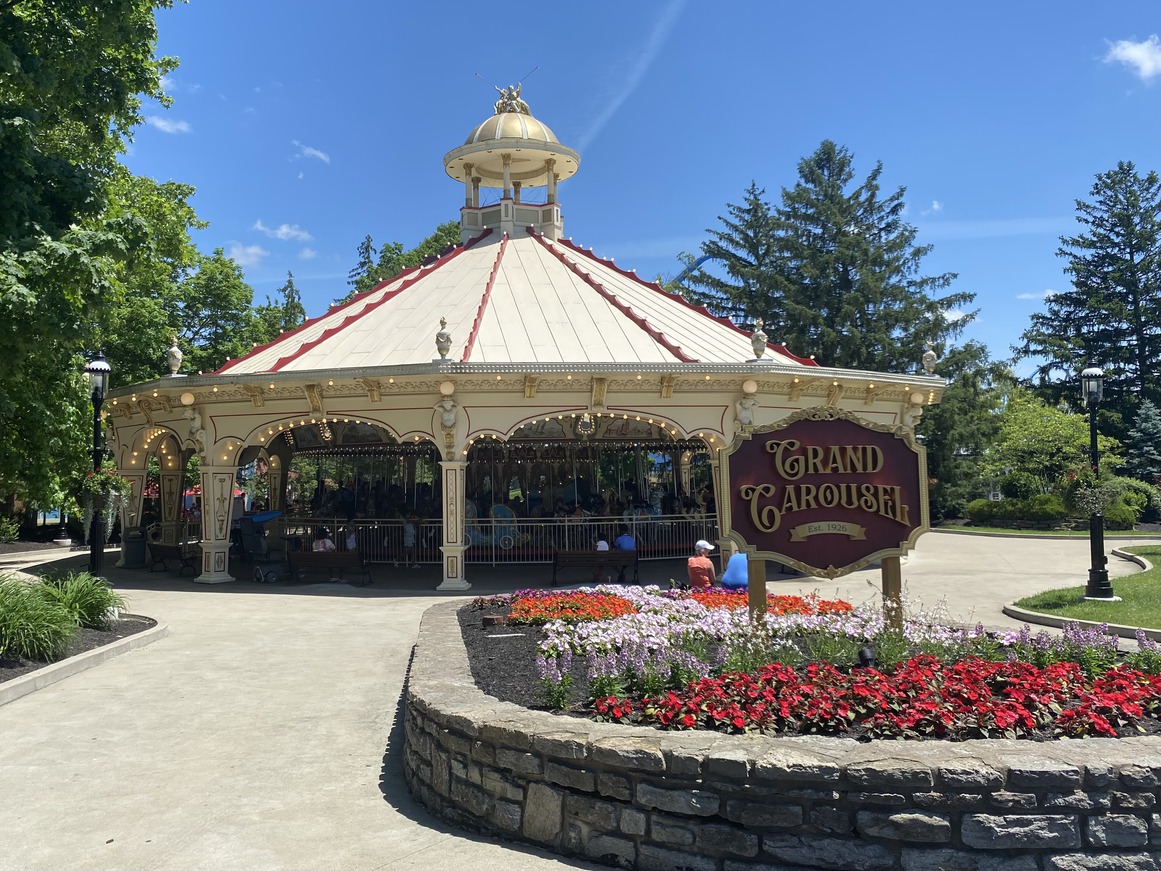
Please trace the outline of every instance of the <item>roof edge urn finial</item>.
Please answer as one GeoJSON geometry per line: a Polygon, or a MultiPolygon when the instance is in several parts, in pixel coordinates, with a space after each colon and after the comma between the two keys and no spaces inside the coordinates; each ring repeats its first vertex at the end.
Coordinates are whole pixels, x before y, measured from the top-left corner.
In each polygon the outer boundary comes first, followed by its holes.
{"type": "Polygon", "coordinates": [[[184,355],[179,347],[176,335],[171,335],[171,344],[166,353],[167,364],[170,371],[170,377],[180,377],[179,372],[184,355]]]}
{"type": "Polygon", "coordinates": [[[445,361],[452,345],[452,337],[450,333],[446,328],[447,324],[446,318],[440,317],[440,329],[436,335],[435,340],[440,361],[445,361]]]}
{"type": "Polygon", "coordinates": [[[926,345],[926,349],[922,356],[922,365],[925,373],[929,375],[934,374],[934,368],[937,361],[937,356],[934,350],[934,344],[932,340],[927,340],[926,345]]]}
{"type": "Polygon", "coordinates": [[[751,343],[753,352],[755,356],[754,362],[762,359],[765,353],[767,344],[767,334],[763,331],[764,323],[763,319],[759,318],[754,321],[755,329],[751,336],[751,343]]]}

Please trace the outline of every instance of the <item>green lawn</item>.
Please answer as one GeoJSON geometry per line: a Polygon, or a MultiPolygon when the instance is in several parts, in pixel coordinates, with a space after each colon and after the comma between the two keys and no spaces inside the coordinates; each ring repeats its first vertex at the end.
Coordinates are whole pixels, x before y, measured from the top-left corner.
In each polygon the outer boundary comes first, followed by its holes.
{"type": "MultiPolygon", "coordinates": [[[[968,526],[949,525],[933,527],[934,531],[945,531],[986,534],[1002,534],[1028,536],[1074,537],[1086,538],[1090,535],[1087,527],[1068,530],[1049,530],[1017,529],[1002,527],[968,526]]],[[[1105,539],[1128,538],[1142,538],[1161,537],[1161,531],[1106,531],[1104,535],[1105,539]]]]}
{"type": "Polygon", "coordinates": [[[1109,603],[1081,601],[1085,588],[1081,586],[1048,591],[1017,601],[1015,605],[1029,610],[1066,618],[1113,623],[1134,627],[1161,628],[1161,546],[1146,546],[1125,549],[1142,556],[1155,565],[1153,569],[1126,578],[1114,579],[1113,584],[1114,593],[1122,598],[1123,602],[1109,603]]]}

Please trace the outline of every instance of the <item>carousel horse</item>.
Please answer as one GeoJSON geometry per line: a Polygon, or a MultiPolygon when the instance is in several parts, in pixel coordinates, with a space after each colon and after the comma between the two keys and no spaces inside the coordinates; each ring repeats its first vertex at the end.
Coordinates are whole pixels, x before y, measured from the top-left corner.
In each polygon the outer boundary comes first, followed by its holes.
{"type": "Polygon", "coordinates": [[[492,505],[490,514],[494,521],[494,541],[502,550],[508,550],[517,545],[526,543],[530,536],[525,533],[521,533],[516,523],[516,516],[509,506],[501,504],[492,505]]]}

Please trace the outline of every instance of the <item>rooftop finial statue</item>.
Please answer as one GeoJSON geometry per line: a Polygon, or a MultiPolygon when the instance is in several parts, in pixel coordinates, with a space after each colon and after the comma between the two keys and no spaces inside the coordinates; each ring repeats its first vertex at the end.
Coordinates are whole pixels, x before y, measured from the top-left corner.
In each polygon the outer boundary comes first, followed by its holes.
{"type": "Polygon", "coordinates": [[[452,344],[452,338],[450,333],[446,329],[447,322],[445,318],[441,317],[440,322],[441,330],[437,333],[435,338],[438,352],[441,359],[446,359],[452,344]]]}
{"type": "Polygon", "coordinates": [[[167,364],[170,370],[170,375],[175,377],[178,373],[184,356],[178,345],[176,336],[171,336],[171,345],[167,351],[167,364]]]}
{"type": "Polygon", "coordinates": [[[927,350],[922,354],[922,363],[925,373],[929,375],[934,374],[934,366],[937,361],[937,357],[933,349],[933,342],[929,339],[926,343],[927,350]]]}
{"type": "Polygon", "coordinates": [[[493,86],[500,94],[500,99],[494,104],[495,114],[512,113],[531,114],[528,104],[521,99],[522,84],[518,83],[504,88],[493,86]]]}
{"type": "Polygon", "coordinates": [[[755,329],[751,336],[752,349],[756,359],[761,359],[766,351],[767,335],[763,330],[764,324],[764,320],[760,318],[755,320],[754,325],[755,329]]]}

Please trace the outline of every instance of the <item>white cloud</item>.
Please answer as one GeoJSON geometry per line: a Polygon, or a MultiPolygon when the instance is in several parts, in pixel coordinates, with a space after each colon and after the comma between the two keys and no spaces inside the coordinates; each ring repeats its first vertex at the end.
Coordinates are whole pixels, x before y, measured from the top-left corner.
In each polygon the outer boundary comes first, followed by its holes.
{"type": "Polygon", "coordinates": [[[954,323],[959,321],[968,316],[968,312],[955,309],[946,309],[942,313],[949,323],[954,323]]]}
{"type": "Polygon", "coordinates": [[[246,245],[236,242],[231,242],[227,250],[227,256],[235,261],[240,267],[258,266],[270,252],[257,245],[246,245]]]}
{"type": "Polygon", "coordinates": [[[1109,50],[1104,59],[1105,63],[1118,62],[1130,67],[1139,78],[1147,82],[1161,74],[1161,41],[1155,33],[1146,40],[1135,42],[1127,39],[1109,43],[1109,50]]]}
{"type": "Polygon", "coordinates": [[[187,121],[170,119],[162,116],[146,116],[145,123],[162,132],[169,134],[186,133],[191,132],[192,128],[187,121]]]}
{"type": "Polygon", "coordinates": [[[626,82],[616,89],[597,118],[580,136],[577,141],[577,150],[583,153],[621,106],[637,88],[660,51],[669,33],[684,7],[686,0],[672,0],[664,11],[648,37],[645,45],[639,52],[636,63],[630,71],[626,82]]]}
{"type": "Polygon", "coordinates": [[[313,240],[311,234],[296,225],[282,224],[275,228],[267,227],[259,218],[251,229],[261,232],[271,238],[282,240],[293,240],[307,242],[313,240]]]}
{"type": "Polygon", "coordinates": [[[331,159],[328,154],[320,150],[303,144],[295,140],[291,143],[300,149],[294,157],[299,158],[307,157],[317,159],[327,164],[331,164],[331,159]]]}
{"type": "Polygon", "coordinates": [[[921,215],[926,216],[942,213],[944,206],[939,200],[933,200],[928,208],[921,211],[921,215]]]}
{"type": "Polygon", "coordinates": [[[1044,300],[1056,294],[1055,291],[1051,289],[1046,289],[1039,292],[1028,292],[1022,293],[1017,296],[1017,299],[1022,300],[1044,300]]]}
{"type": "Polygon", "coordinates": [[[310,260],[315,258],[318,256],[318,252],[309,247],[305,247],[299,252],[298,257],[303,260],[310,260]]]}
{"type": "Polygon", "coordinates": [[[297,175],[297,179],[301,180],[302,179],[304,178],[304,173],[300,170],[297,175]]]}

